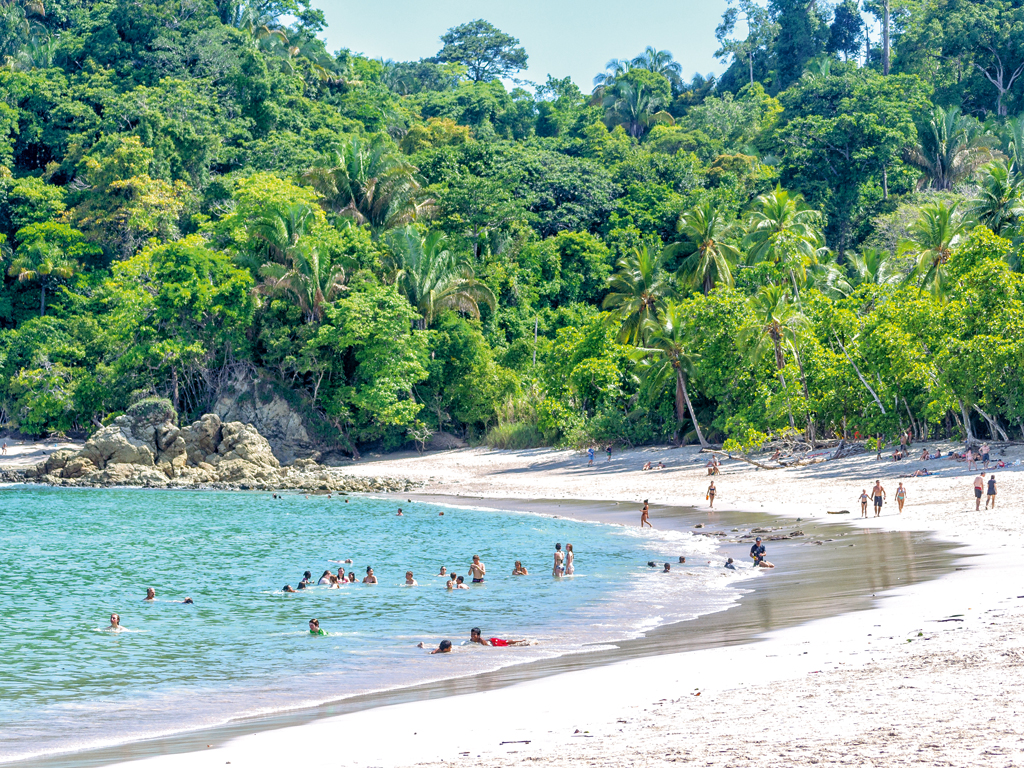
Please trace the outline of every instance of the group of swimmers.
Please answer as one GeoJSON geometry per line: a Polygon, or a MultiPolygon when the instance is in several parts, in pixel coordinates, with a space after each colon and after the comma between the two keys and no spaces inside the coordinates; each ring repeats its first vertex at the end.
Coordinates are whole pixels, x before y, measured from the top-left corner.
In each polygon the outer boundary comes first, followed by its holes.
{"type": "MultiPolygon", "coordinates": [[[[110,616],[110,623],[106,630],[116,632],[124,631],[125,628],[120,625],[120,615],[113,612],[110,616]]],[[[142,602],[156,602],[156,592],[154,587],[147,587],[146,596],[142,602]]],[[[183,604],[194,605],[194,600],[190,597],[185,597],[185,599],[178,601],[172,601],[183,604]]]]}

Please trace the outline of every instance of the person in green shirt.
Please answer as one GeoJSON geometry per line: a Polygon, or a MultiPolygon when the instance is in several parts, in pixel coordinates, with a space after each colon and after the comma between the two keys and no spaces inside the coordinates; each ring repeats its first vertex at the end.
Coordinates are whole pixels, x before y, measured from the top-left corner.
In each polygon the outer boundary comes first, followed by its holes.
{"type": "Polygon", "coordinates": [[[309,622],[309,630],[311,635],[315,635],[326,636],[328,633],[324,630],[320,628],[318,619],[311,619],[309,622]]]}

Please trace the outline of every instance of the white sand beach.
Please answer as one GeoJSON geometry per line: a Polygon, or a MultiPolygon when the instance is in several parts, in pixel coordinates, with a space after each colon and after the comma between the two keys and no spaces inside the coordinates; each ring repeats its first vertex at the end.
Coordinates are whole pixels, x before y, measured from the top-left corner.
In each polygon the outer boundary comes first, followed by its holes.
{"type": "MultiPolygon", "coordinates": [[[[962,462],[931,461],[932,477],[901,479],[908,491],[905,512],[897,516],[893,495],[900,478],[922,466],[921,462],[876,462],[873,453],[801,468],[766,471],[729,461],[718,478],[718,506],[892,530],[923,530],[966,545],[964,566],[944,577],[886,593],[873,608],[783,629],[745,645],[631,660],[480,693],[384,707],[241,737],[199,752],[163,755],[132,763],[149,768],[316,765],[321,766],[505,766],[525,761],[532,765],[647,766],[674,763],[701,765],[1011,766],[1024,764],[1024,689],[1018,680],[1024,661],[1024,565],[1021,530],[1024,466],[997,470],[999,507],[975,512],[971,477],[962,462]],[[880,518],[859,519],[858,495],[880,478],[890,498],[880,518]],[[853,514],[830,516],[826,512],[846,509],[853,514]]],[[[549,451],[493,452],[479,449],[363,462],[345,471],[353,474],[405,476],[426,481],[426,492],[477,497],[617,500],[633,505],[645,497],[655,504],[707,506],[704,461],[693,449],[645,449],[619,453],[588,468],[585,454],[549,451]],[[640,471],[647,460],[665,462],[666,470],[640,471]]],[[[1024,455],[1023,447],[1009,446],[1001,457],[1009,464],[1024,455]]]]}

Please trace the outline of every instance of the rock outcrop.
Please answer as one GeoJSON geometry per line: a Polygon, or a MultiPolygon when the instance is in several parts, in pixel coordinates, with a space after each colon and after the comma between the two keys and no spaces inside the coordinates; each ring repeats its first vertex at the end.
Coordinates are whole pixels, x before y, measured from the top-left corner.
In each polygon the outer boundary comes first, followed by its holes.
{"type": "Polygon", "coordinates": [[[213,412],[226,422],[240,422],[252,425],[269,443],[276,457],[284,464],[291,464],[297,457],[318,457],[319,445],[307,429],[303,416],[275,391],[268,381],[239,376],[223,389],[213,408],[213,412]]]}
{"type": "Polygon", "coordinates": [[[80,451],[58,450],[35,467],[25,470],[24,479],[57,485],[90,486],[132,486],[188,488],[203,487],[263,490],[286,489],[341,492],[406,491],[414,486],[408,481],[385,478],[354,478],[324,467],[311,459],[297,459],[292,466],[282,468],[269,443],[253,425],[240,422],[223,422],[218,415],[211,413],[184,427],[179,427],[176,414],[167,400],[147,400],[134,406],[90,438],[80,451]]]}

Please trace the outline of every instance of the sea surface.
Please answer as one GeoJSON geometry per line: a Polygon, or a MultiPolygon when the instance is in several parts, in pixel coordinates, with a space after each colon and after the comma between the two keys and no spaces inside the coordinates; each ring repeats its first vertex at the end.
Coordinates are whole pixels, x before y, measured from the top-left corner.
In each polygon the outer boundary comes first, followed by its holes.
{"type": "Polygon", "coordinates": [[[662,532],[520,512],[459,508],[395,498],[336,497],[247,493],[10,487],[0,490],[0,659],[0,761],[73,752],[217,726],[242,717],[289,711],[366,693],[487,672],[508,665],[598,650],[664,625],[726,609],[740,597],[739,583],[760,573],[725,571],[714,541],[679,531],[662,532]],[[361,578],[371,565],[381,583],[318,587],[288,595],[281,587],[341,566],[361,578]],[[487,582],[462,591],[446,592],[440,566],[465,576],[474,553],[487,565],[487,582]],[[485,636],[532,639],[528,648],[489,648],[465,644],[472,626],[482,627],[485,636]],[[571,579],[551,577],[554,543],[574,544],[576,573],[571,579]],[[433,656],[415,645],[421,641],[434,648],[442,638],[454,641],[454,653],[433,656]],[[329,636],[311,637],[306,623],[315,616],[329,636]],[[110,612],[118,612],[125,632],[107,632],[110,612]],[[650,560],[674,563],[671,575],[648,567],[650,560]],[[510,576],[517,558],[531,571],[529,577],[510,576]],[[406,570],[413,570],[418,587],[402,587],[406,570]],[[158,592],[156,602],[142,601],[150,585],[158,592]]]}

